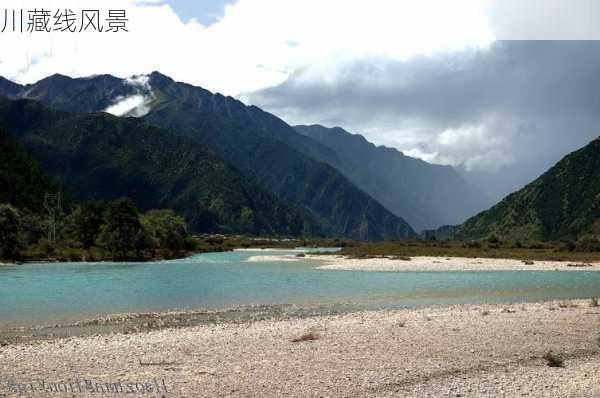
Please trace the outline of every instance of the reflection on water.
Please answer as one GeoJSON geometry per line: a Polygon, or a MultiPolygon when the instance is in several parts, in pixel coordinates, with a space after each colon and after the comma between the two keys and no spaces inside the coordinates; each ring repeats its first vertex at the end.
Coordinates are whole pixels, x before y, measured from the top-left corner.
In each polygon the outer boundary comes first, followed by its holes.
{"type": "Polygon", "coordinates": [[[199,308],[221,308],[251,304],[331,305],[348,302],[353,308],[389,308],[435,304],[579,298],[600,295],[600,272],[458,272],[428,273],[340,272],[314,269],[315,263],[307,259],[291,262],[247,262],[250,256],[292,254],[296,252],[258,251],[251,252],[208,253],[184,259],[147,263],[77,263],[28,264],[20,266],[0,268],[0,326],[35,323],[60,322],[110,313],[199,308]]]}

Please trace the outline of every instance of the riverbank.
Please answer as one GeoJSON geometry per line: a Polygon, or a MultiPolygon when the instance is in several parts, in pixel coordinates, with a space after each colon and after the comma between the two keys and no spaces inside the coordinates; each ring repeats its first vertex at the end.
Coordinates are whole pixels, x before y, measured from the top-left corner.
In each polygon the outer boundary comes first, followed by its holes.
{"type": "Polygon", "coordinates": [[[410,257],[395,257],[357,258],[336,255],[332,256],[323,256],[307,255],[312,259],[317,260],[322,264],[317,267],[321,269],[344,271],[368,271],[391,272],[461,272],[486,271],[600,271],[600,262],[591,263],[563,261],[540,261],[507,259],[487,258],[441,257],[420,256],[410,257]]]}
{"type": "Polygon", "coordinates": [[[260,255],[249,257],[248,262],[285,262],[300,261],[308,259],[316,261],[316,269],[340,271],[407,272],[465,272],[490,271],[600,271],[600,262],[542,261],[493,258],[452,257],[417,256],[410,257],[398,256],[377,256],[362,258],[331,254],[307,254],[296,255],[276,255],[264,256],[260,255]]]}
{"type": "MultiPolygon", "coordinates": [[[[106,383],[164,380],[169,397],[198,396],[436,396],[599,396],[600,392],[597,377],[600,372],[600,308],[591,306],[589,299],[564,302],[452,306],[402,310],[358,312],[342,315],[231,322],[175,329],[163,329],[138,333],[76,337],[11,345],[0,347],[0,374],[19,383],[42,380],[48,384],[78,379],[106,383]],[[543,356],[550,350],[565,361],[563,367],[549,367],[543,356]]],[[[0,381],[0,389],[7,386],[0,381]]]]}

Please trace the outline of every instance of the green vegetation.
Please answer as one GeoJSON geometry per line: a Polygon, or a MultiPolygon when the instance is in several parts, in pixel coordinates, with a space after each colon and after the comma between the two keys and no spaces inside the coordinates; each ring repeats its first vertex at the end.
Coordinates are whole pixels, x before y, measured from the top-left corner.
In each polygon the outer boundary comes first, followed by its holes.
{"type": "Polygon", "coordinates": [[[167,100],[155,106],[144,119],[156,125],[167,128],[180,135],[184,135],[209,147],[225,160],[245,174],[254,178],[264,187],[279,197],[308,211],[319,220],[323,231],[326,235],[368,240],[397,239],[414,236],[414,231],[404,220],[396,216],[351,183],[336,169],[312,156],[309,147],[313,141],[299,134],[282,120],[256,107],[248,107],[233,98],[211,93],[201,88],[175,82],[169,78],[154,72],[149,80],[153,90],[167,100]]]}
{"type": "MultiPolygon", "coordinates": [[[[284,202],[226,164],[205,147],[188,138],[178,136],[134,118],[119,118],[106,114],[71,114],[51,110],[33,101],[24,100],[12,101],[0,98],[0,124],[22,144],[27,151],[62,188],[80,202],[108,201],[121,197],[130,197],[141,211],[169,208],[185,218],[191,233],[216,233],[283,236],[320,235],[320,227],[312,215],[284,202]]],[[[23,203],[22,196],[38,201],[27,208],[39,210],[39,198],[43,199],[44,192],[49,191],[48,183],[42,184],[35,181],[36,173],[24,174],[25,170],[38,170],[28,164],[18,169],[10,163],[6,163],[12,173],[23,174],[21,181],[35,183],[35,188],[26,183],[19,184],[21,194],[14,192],[14,177],[4,184],[9,195],[4,201],[8,203],[23,203]]],[[[6,152],[12,153],[16,150],[10,147],[6,152]]],[[[90,245],[89,239],[84,239],[86,246],[90,245]]]]}
{"type": "Polygon", "coordinates": [[[39,211],[43,210],[43,206],[44,194],[49,191],[55,192],[57,188],[35,160],[29,155],[19,143],[8,135],[5,130],[0,128],[0,203],[11,203],[16,204],[20,207],[31,209],[33,211],[39,211]]]}
{"type": "Polygon", "coordinates": [[[10,205],[6,204],[0,204],[0,258],[14,259],[18,256],[19,248],[19,235],[20,223],[18,211],[10,205]]]}
{"type": "MultiPolygon", "coordinates": [[[[26,138],[28,148],[52,175],[63,175],[62,182],[70,192],[88,195],[77,199],[94,200],[130,196],[141,209],[171,208],[186,218],[191,229],[196,232],[282,236],[323,235],[372,240],[399,239],[414,236],[414,231],[409,225],[351,183],[337,170],[312,156],[314,141],[299,134],[282,120],[253,106],[249,107],[234,99],[181,83],[155,72],[149,78],[155,100],[149,113],[143,119],[170,132],[157,138],[157,130],[137,120],[112,121],[107,117],[86,118],[78,115],[54,128],[61,136],[52,135],[49,154],[45,154],[48,133],[26,138]],[[99,178],[114,181],[113,192],[92,185],[99,178]],[[72,167],[65,169],[53,159],[59,158],[72,167]],[[81,132],[82,127],[95,137],[91,144],[88,135],[81,132]],[[86,159],[82,173],[75,172],[82,164],[86,159]]],[[[106,75],[83,79],[71,79],[65,76],[54,75],[27,87],[10,84],[3,92],[12,98],[28,98],[40,101],[54,109],[71,112],[98,112],[103,110],[119,96],[125,97],[136,93],[135,88],[121,79],[106,75]]],[[[16,118],[16,127],[24,120],[37,122],[40,117],[30,118],[16,118]]]]}
{"type": "Polygon", "coordinates": [[[552,352],[553,351],[548,351],[543,357],[549,367],[563,367],[564,365],[564,360],[558,355],[552,352]]]}
{"type": "Polygon", "coordinates": [[[564,242],[514,241],[503,241],[496,237],[488,239],[473,241],[427,240],[394,241],[376,242],[363,242],[351,241],[343,243],[341,254],[357,258],[364,258],[382,256],[392,256],[398,258],[402,258],[414,256],[422,256],[484,258],[502,258],[517,259],[527,261],[541,260],[558,261],[569,261],[580,263],[600,261],[600,251],[590,251],[584,246],[564,242]]]}
{"type": "Polygon", "coordinates": [[[539,240],[564,240],[587,251],[600,251],[600,137],[583,148],[568,155],[540,177],[522,189],[508,196],[494,207],[470,219],[455,229],[455,237],[465,239],[479,239],[494,235],[504,239],[539,240]]]}
{"type": "Polygon", "coordinates": [[[8,204],[0,204],[0,258],[6,260],[52,260],[75,261],[118,260],[144,260],[179,257],[197,251],[197,242],[186,234],[184,220],[169,210],[153,210],[141,215],[131,200],[127,198],[120,198],[108,203],[97,203],[76,205],[71,213],[57,220],[57,240],[53,242],[49,241],[44,234],[47,225],[42,216],[37,216],[37,223],[33,223],[29,220],[25,221],[27,210],[21,211],[8,204]]]}

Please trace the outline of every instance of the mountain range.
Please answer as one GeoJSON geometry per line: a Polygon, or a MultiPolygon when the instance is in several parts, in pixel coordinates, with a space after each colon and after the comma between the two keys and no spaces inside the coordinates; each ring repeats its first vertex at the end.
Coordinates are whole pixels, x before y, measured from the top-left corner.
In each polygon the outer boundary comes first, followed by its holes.
{"type": "MultiPolygon", "coordinates": [[[[234,99],[174,80],[157,72],[148,75],[122,79],[107,74],[78,79],[55,74],[34,84],[20,85],[0,77],[0,124],[19,143],[3,138],[3,156],[19,166],[1,168],[0,182],[7,187],[20,186],[27,193],[26,181],[39,181],[40,188],[56,182],[77,200],[111,199],[120,196],[131,196],[142,210],[157,207],[169,207],[184,215],[195,231],[287,235],[320,235],[372,240],[409,238],[416,236],[415,230],[437,229],[438,234],[466,239],[479,239],[493,234],[503,237],[546,240],[573,239],[598,229],[600,194],[600,139],[565,158],[539,178],[491,208],[474,216],[489,200],[451,167],[434,165],[409,157],[394,149],[372,144],[363,137],[338,128],[328,128],[318,125],[292,127],[274,115],[234,99]],[[32,172],[15,178],[28,167],[32,172]]],[[[2,201],[31,200],[12,193],[2,201]]]]}
{"type": "MultiPolygon", "coordinates": [[[[185,137],[179,137],[136,118],[119,118],[105,113],[89,114],[68,113],[50,109],[35,101],[0,99],[0,124],[28,152],[26,156],[13,147],[13,162],[5,164],[7,175],[15,176],[5,184],[13,184],[7,191],[25,197],[25,201],[17,196],[2,200],[20,206],[43,197],[41,190],[50,190],[37,165],[77,201],[109,200],[124,196],[131,197],[142,211],[157,208],[172,208],[185,217],[193,232],[218,232],[281,235],[320,235],[318,222],[306,211],[284,203],[254,182],[243,176],[204,147],[185,137]],[[37,195],[27,195],[28,190],[36,191],[37,195]],[[14,158],[26,160],[15,162],[14,158]],[[30,155],[35,161],[27,160],[30,155]]],[[[36,202],[27,207],[40,208],[36,202]]]]}
{"type": "MultiPolygon", "coordinates": [[[[309,156],[292,142],[307,141],[285,122],[255,107],[248,107],[233,98],[211,93],[203,89],[174,81],[165,76],[155,72],[142,82],[116,78],[108,75],[77,79],[55,74],[32,85],[20,86],[4,79],[0,81],[0,93],[12,99],[28,99],[38,101],[55,110],[77,114],[102,112],[126,99],[144,99],[138,108],[125,111],[122,116],[137,116],[137,118],[126,118],[165,129],[170,135],[185,139],[186,145],[194,142],[196,150],[213,153],[245,177],[263,187],[285,204],[304,211],[318,222],[319,228],[325,235],[374,240],[381,239],[400,239],[414,236],[415,232],[402,218],[393,214],[370,196],[356,187],[336,169],[309,156]]],[[[214,184],[221,184],[218,176],[211,176],[214,184]]],[[[315,141],[305,146],[319,146],[315,141]]],[[[173,163],[180,160],[173,155],[173,163]]],[[[137,203],[143,209],[145,203],[137,203]]]]}
{"type": "Polygon", "coordinates": [[[324,145],[334,153],[314,152],[313,156],[339,170],[358,187],[372,196],[395,214],[401,215],[417,230],[431,229],[442,225],[459,224],[486,207],[486,196],[469,184],[450,166],[434,165],[421,160],[406,156],[396,149],[374,145],[358,134],[352,134],[339,127],[329,129],[319,125],[302,126],[294,126],[298,132],[324,145]]]}

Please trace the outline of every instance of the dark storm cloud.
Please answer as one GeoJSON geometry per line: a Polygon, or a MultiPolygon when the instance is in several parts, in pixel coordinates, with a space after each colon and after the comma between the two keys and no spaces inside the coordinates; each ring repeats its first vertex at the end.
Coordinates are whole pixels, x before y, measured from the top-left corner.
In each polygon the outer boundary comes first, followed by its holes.
{"type": "Polygon", "coordinates": [[[276,113],[294,123],[317,123],[341,125],[354,132],[362,133],[375,142],[395,146],[408,153],[436,162],[463,166],[474,171],[518,170],[517,185],[538,174],[565,154],[585,144],[600,134],[600,42],[585,41],[537,42],[532,41],[516,42],[496,42],[488,49],[410,59],[404,62],[370,59],[348,65],[331,80],[320,79],[309,69],[296,71],[284,84],[246,95],[249,101],[276,113]],[[527,164],[527,173],[519,169],[518,164],[527,164]]]}

